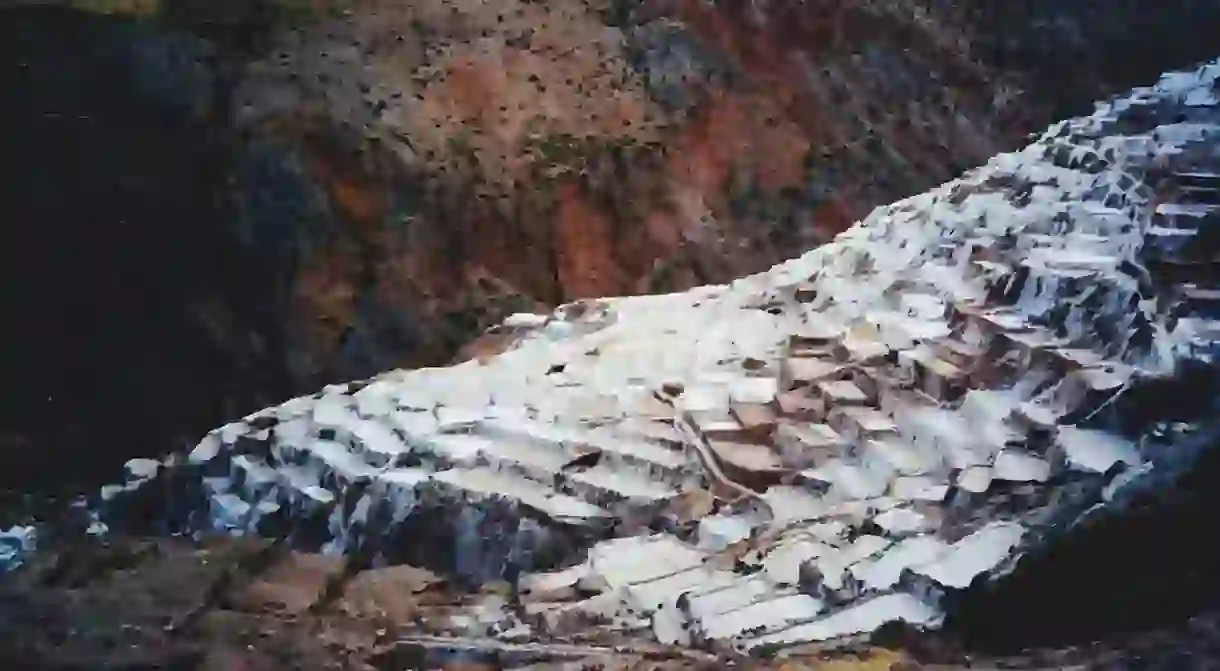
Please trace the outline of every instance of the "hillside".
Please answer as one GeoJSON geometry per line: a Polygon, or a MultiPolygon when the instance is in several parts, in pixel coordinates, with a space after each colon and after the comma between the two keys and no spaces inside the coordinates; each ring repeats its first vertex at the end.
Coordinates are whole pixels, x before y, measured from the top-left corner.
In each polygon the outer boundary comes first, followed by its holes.
{"type": "Polygon", "coordinates": [[[828,239],[877,205],[928,189],[1001,150],[1014,148],[1057,115],[1087,111],[1087,101],[1205,56],[1217,9],[1203,3],[1128,3],[1098,16],[1088,3],[1043,3],[1001,13],[968,11],[971,4],[923,2],[440,2],[243,2],[79,0],[76,11],[45,6],[3,9],[6,108],[15,111],[3,154],[14,162],[0,204],[17,226],[4,248],[1,307],[11,327],[1,363],[16,391],[3,410],[0,439],[6,481],[57,488],[114,474],[123,458],[189,444],[205,427],[332,381],[370,376],[387,368],[440,363],[496,347],[494,335],[461,349],[507,315],[592,296],[673,291],[755,272],[828,239]],[[1154,58],[1126,60],[1128,41],[1146,33],[1157,37],[1154,58]]]}
{"type": "Polygon", "coordinates": [[[1041,650],[1060,660],[1131,651],[1135,632],[1182,623],[1216,605],[1218,544],[1200,528],[1216,506],[1217,439],[1217,242],[1210,230],[1220,212],[1218,62],[1178,72],[1098,105],[1093,114],[1056,123],[1030,143],[921,194],[880,207],[826,244],[759,273],[675,293],[579,300],[547,314],[517,313],[501,324],[513,336],[501,354],[446,367],[388,371],[366,380],[333,384],[217,427],[188,451],[128,462],[122,482],[105,487],[92,503],[115,533],[229,534],[274,539],[283,564],[252,595],[214,599],[199,607],[209,612],[283,607],[327,613],[382,568],[447,581],[451,617],[390,618],[382,643],[448,662],[465,655],[507,667],[607,653],[739,666],[775,655],[806,657],[853,650],[864,641],[904,642],[913,655],[942,640],[981,654],[1041,650]],[[313,575],[302,594],[273,585],[313,575]]]}

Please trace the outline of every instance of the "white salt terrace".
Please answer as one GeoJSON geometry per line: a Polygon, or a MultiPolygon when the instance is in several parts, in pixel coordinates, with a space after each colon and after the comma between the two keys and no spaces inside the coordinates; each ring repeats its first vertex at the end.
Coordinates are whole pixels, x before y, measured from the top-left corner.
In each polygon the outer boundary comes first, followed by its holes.
{"type": "MultiPolygon", "coordinates": [[[[506,323],[526,333],[511,349],[488,361],[437,369],[388,372],[360,386],[332,385],[317,397],[295,399],[211,432],[188,458],[207,472],[213,522],[220,528],[251,531],[265,509],[331,505],[332,549],[349,551],[359,539],[345,536],[359,517],[340,504],[354,481],[373,480],[361,498],[391,505],[393,524],[364,533],[395,534],[397,525],[438,500],[465,507],[491,500],[539,513],[548,525],[584,527],[603,538],[581,563],[552,575],[524,575],[536,612],[650,617],[656,637],[666,643],[729,642],[745,650],[848,638],[894,619],[934,627],[941,619],[939,594],[963,588],[1018,558],[1041,510],[988,507],[988,501],[1012,491],[1048,491],[1069,482],[1105,482],[1108,472],[1145,463],[1140,442],[1085,423],[1141,378],[1172,375],[1177,363],[1220,340],[1220,329],[1172,328],[1124,265],[1140,268],[1149,253],[1173,259],[1211,210],[1191,204],[1155,203],[1140,176],[1153,163],[1196,174],[1207,166],[1175,164],[1191,145],[1215,146],[1217,124],[1174,125],[1174,106],[1205,99],[1220,72],[1213,64],[1104,105],[1088,117],[1058,124],[1023,151],[1003,155],[935,190],[878,209],[835,241],[757,275],[671,295],[610,298],[561,307],[553,316],[515,315],[506,323]],[[1127,137],[1116,130],[1141,100],[1158,100],[1164,124],[1127,137]],[[611,538],[623,516],[671,519],[672,533],[611,538]],[[719,511],[683,521],[679,503],[702,490],[719,499],[719,511]],[[602,594],[584,602],[549,594],[576,581],[602,594]],[[1036,185],[1013,201],[1011,183],[1036,185]],[[964,528],[944,523],[972,511],[964,528]]],[[[159,469],[142,463],[131,466],[127,490],[152,480],[159,469]]],[[[1200,287],[1184,286],[1160,292],[1182,298],[1200,287]]]]}

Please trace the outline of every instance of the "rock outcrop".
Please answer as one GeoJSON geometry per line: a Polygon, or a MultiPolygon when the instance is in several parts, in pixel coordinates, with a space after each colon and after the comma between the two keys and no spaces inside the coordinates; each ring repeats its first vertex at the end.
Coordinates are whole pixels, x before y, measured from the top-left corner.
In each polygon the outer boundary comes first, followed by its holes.
{"type": "Polygon", "coordinates": [[[1193,465],[1213,448],[1216,331],[1215,242],[1209,228],[1220,215],[1220,176],[1216,174],[1219,62],[1181,72],[1097,106],[1094,115],[1056,123],[1033,143],[927,192],[877,209],[827,244],[756,275],[680,293],[577,301],[546,315],[517,313],[502,325],[516,334],[503,353],[449,367],[391,371],[362,382],[335,384],[211,431],[189,454],[129,462],[126,482],[105,489],[101,497],[115,524],[157,515],[165,529],[274,535],[297,547],[376,562],[412,562],[471,586],[504,580],[525,618],[513,633],[554,640],[641,635],[667,645],[746,655],[856,641],[893,620],[931,629],[987,585],[1022,573],[1025,560],[1193,465]],[[1148,399],[1193,396],[1195,402],[1157,403],[1148,399]]]}

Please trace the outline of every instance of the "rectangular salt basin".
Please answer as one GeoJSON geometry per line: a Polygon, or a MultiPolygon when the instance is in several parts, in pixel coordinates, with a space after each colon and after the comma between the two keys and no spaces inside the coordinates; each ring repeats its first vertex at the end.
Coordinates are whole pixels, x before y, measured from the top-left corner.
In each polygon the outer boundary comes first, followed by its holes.
{"type": "Polygon", "coordinates": [[[626,466],[609,466],[601,464],[586,471],[574,473],[568,477],[573,481],[599,490],[611,492],[626,499],[637,499],[651,501],[661,500],[676,495],[676,490],[626,466]]]}
{"type": "Polygon", "coordinates": [[[760,629],[773,629],[815,617],[824,609],[824,603],[805,594],[794,594],[752,604],[739,609],[712,616],[702,620],[701,625],[705,636],[712,639],[725,639],[748,631],[760,629]]]}
{"type": "Polygon", "coordinates": [[[747,650],[772,645],[793,645],[808,642],[827,641],[875,630],[888,621],[900,620],[916,626],[932,625],[940,621],[942,615],[912,595],[901,593],[886,595],[855,605],[822,619],[752,639],[745,646],[747,650]]]}
{"type": "Polygon", "coordinates": [[[758,576],[754,576],[739,579],[729,585],[696,592],[689,598],[689,608],[693,618],[702,619],[744,607],[761,599],[774,591],[768,581],[758,576]]]}
{"type": "Polygon", "coordinates": [[[595,429],[588,434],[588,446],[603,451],[603,456],[618,457],[630,461],[636,461],[654,465],[666,470],[680,471],[685,469],[687,462],[684,452],[643,440],[625,438],[616,435],[609,430],[595,429]]]}
{"type": "Polygon", "coordinates": [[[701,567],[695,567],[653,580],[631,583],[626,586],[626,594],[635,607],[646,612],[654,611],[665,605],[674,603],[682,594],[699,589],[710,589],[733,584],[737,578],[734,572],[711,570],[701,567]]]}
{"type": "Polygon", "coordinates": [[[946,587],[961,589],[968,587],[977,575],[992,570],[1011,554],[1026,532],[1021,525],[1009,522],[993,522],[954,544],[935,561],[918,567],[915,571],[946,587]]]}
{"type": "Polygon", "coordinates": [[[580,520],[605,517],[610,514],[595,506],[565,495],[559,494],[536,482],[485,468],[467,469],[456,468],[436,473],[433,477],[434,481],[448,484],[471,494],[492,497],[498,496],[516,500],[558,520],[580,520]]]}
{"type": "Polygon", "coordinates": [[[652,536],[620,538],[600,543],[591,550],[589,560],[594,574],[598,576],[611,591],[630,584],[646,582],[687,570],[702,564],[705,558],[704,554],[670,536],[657,534],[652,536]]]}

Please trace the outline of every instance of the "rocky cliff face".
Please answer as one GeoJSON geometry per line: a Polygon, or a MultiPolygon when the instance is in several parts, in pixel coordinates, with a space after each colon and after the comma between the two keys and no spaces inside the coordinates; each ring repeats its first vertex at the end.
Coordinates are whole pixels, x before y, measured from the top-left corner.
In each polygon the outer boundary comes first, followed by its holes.
{"type": "MultiPolygon", "coordinates": [[[[960,3],[598,1],[498,2],[232,2],[84,0],[70,4],[90,10],[22,9],[3,12],[17,131],[4,139],[16,179],[6,183],[3,208],[19,225],[4,250],[5,370],[16,371],[0,440],[14,480],[94,473],[112,452],[154,454],[227,417],[334,380],[364,377],[386,368],[444,362],[505,315],[584,297],[679,290],[756,271],[823,241],[878,204],[928,188],[1022,139],[1057,113],[1150,75],[1141,63],[1116,60],[1126,37],[1151,28],[1214,25],[1218,9],[1179,3],[1172,8],[1120,7],[1098,20],[1082,5],[1028,6],[999,15],[960,3]]],[[[1202,57],[1206,40],[1185,33],[1147,64],[1157,71],[1202,57]]],[[[487,339],[465,354],[496,347],[487,339]]]]}

